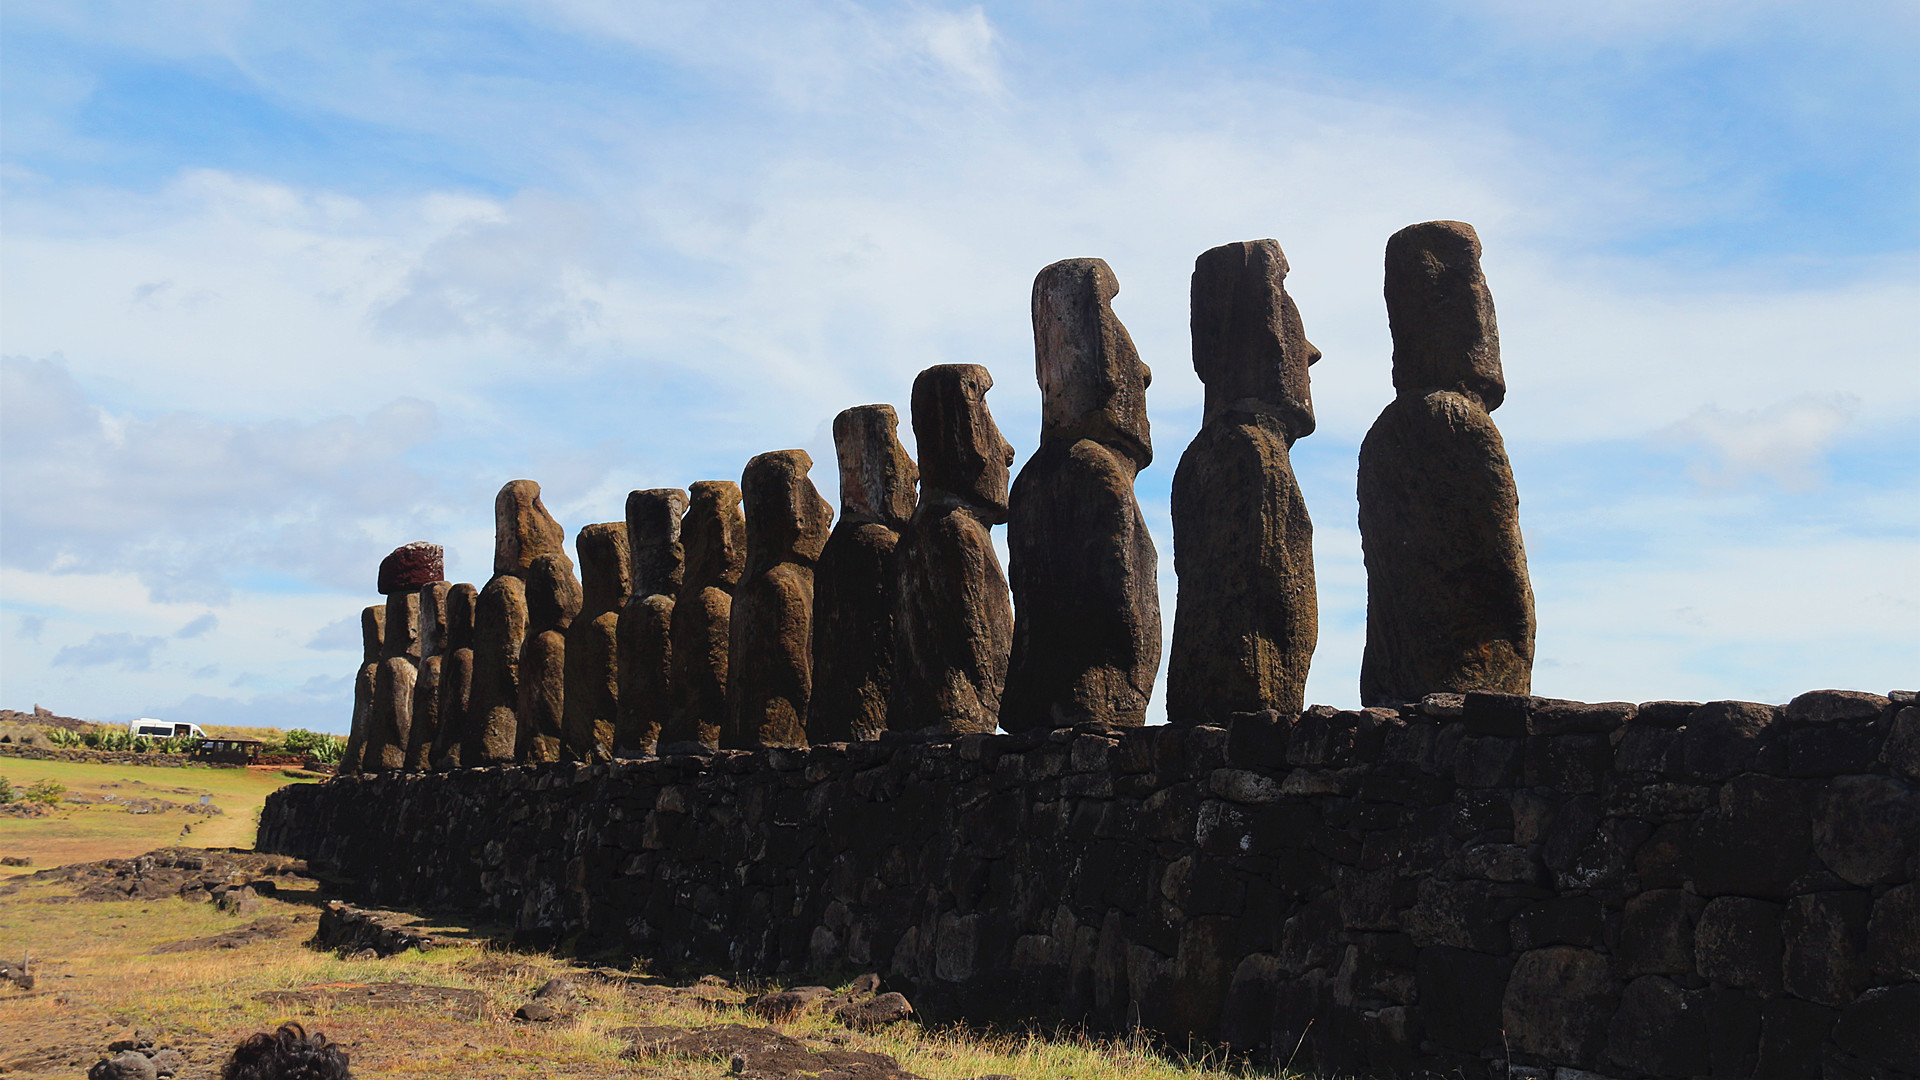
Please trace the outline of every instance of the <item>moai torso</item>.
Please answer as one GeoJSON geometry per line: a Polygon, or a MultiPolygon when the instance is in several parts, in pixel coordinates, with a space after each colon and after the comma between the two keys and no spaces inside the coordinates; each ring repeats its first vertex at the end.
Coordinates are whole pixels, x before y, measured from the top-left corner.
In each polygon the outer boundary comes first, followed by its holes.
{"type": "Polygon", "coordinates": [[[687,493],[676,489],[654,489],[631,492],[627,498],[625,525],[630,553],[632,592],[619,615],[617,630],[618,717],[613,748],[614,756],[638,756],[655,752],[671,707],[671,622],[676,596],[684,582],[685,553],[680,526],[688,506],[687,493]]]}
{"type": "Polygon", "coordinates": [[[503,486],[495,501],[496,526],[494,576],[481,591],[475,606],[474,669],[466,737],[462,744],[461,763],[469,768],[514,762],[520,741],[519,718],[521,667],[530,621],[526,576],[540,556],[556,554],[564,560],[564,532],[545,509],[537,482],[516,479],[503,486]]]}
{"type": "Polygon", "coordinates": [[[478,591],[471,583],[452,585],[447,597],[447,645],[440,675],[439,727],[428,754],[429,767],[439,770],[458,768],[461,763],[461,752],[470,724],[470,705],[474,666],[474,633],[478,591]]]}
{"type": "Polygon", "coordinates": [[[1135,475],[1152,460],[1144,394],[1151,375],[1109,304],[1119,287],[1109,267],[1099,259],[1074,259],[1050,265],[1036,278],[1032,302],[1037,372],[1044,400],[1041,445],[1012,485],[1008,528],[1009,570],[1015,613],[1011,660],[1000,724],[1010,730],[1063,727],[1089,721],[1128,726],[1142,724],[1158,666],[1161,644],[1156,553],[1133,492],[1135,475]]]}
{"type": "Polygon", "coordinates": [[[1529,692],[1536,623],[1518,516],[1518,496],[1502,439],[1490,415],[1505,393],[1493,304],[1479,263],[1480,243],[1471,225],[1441,221],[1411,226],[1395,234],[1387,244],[1385,293],[1394,344],[1393,380],[1397,395],[1369,431],[1361,447],[1358,479],[1359,521],[1368,576],[1367,638],[1361,673],[1362,705],[1382,705],[1417,699],[1431,692],[1529,692]]]}
{"type": "Polygon", "coordinates": [[[606,760],[610,755],[618,713],[617,630],[621,609],[626,605],[631,589],[630,564],[625,521],[585,525],[576,537],[576,551],[579,556],[583,596],[581,611],[566,632],[564,716],[563,727],[566,756],[577,761],[606,760]]]}
{"type": "Polygon", "coordinates": [[[1306,338],[1297,309],[1283,288],[1288,265],[1276,241],[1259,240],[1216,247],[1197,258],[1191,286],[1191,327],[1195,370],[1207,388],[1203,426],[1182,457],[1171,486],[1178,599],[1167,681],[1167,715],[1173,723],[1223,723],[1233,713],[1264,711],[1299,714],[1317,634],[1317,604],[1310,519],[1290,464],[1290,446],[1314,430],[1308,369],[1321,355],[1306,338]]]}
{"type": "Polygon", "coordinates": [[[378,668],[384,653],[384,605],[373,605],[363,609],[361,620],[363,643],[363,661],[355,678],[354,707],[348,742],[338,769],[343,775],[361,771],[372,711],[373,697],[378,668]]]}
{"type": "Polygon", "coordinates": [[[899,592],[895,630],[895,664],[888,723],[892,729],[936,728],[952,734],[992,733],[998,725],[1012,636],[1012,610],[1006,581],[991,541],[990,527],[1007,519],[1008,476],[1014,452],[996,427],[983,396],[994,384],[985,367],[957,364],[932,366],[915,379],[912,396],[912,421],[920,457],[921,496],[897,546],[899,592]]]}
{"type": "Polygon", "coordinates": [[[690,487],[688,508],[681,527],[686,560],[683,583],[671,613],[671,692],[673,704],[660,739],[661,751],[717,746],[727,713],[728,660],[732,594],[743,570],[745,529],[739,486],[729,481],[700,481],[690,487]]]}
{"type": "Polygon", "coordinates": [[[835,418],[834,431],[840,478],[841,514],[823,550],[814,576],[813,690],[807,723],[807,737],[814,743],[876,738],[888,726],[887,705],[892,685],[898,582],[897,548],[901,532],[914,512],[918,469],[897,439],[898,416],[890,405],[868,405],[846,409],[835,418]]]}
{"type": "Polygon", "coordinates": [[[833,512],[808,478],[812,458],[802,449],[757,454],[744,469],[741,487],[746,515],[747,546],[745,566],[731,608],[728,686],[729,730],[723,741],[738,747],[807,745],[805,726],[811,690],[814,567],[828,538],[833,512]]]}

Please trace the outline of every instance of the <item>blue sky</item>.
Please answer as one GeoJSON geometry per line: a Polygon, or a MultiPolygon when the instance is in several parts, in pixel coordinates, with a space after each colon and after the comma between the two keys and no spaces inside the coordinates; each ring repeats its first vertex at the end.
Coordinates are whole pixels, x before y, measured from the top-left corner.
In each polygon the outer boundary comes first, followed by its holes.
{"type": "Polygon", "coordinates": [[[1541,626],[1536,692],[1572,698],[1784,698],[1812,686],[1911,687],[1920,666],[1920,366],[1910,318],[1920,292],[1920,14],[1909,4],[1595,2],[1570,13],[1518,2],[940,5],[501,2],[467,4],[9,3],[0,15],[0,353],[5,353],[0,507],[0,705],[345,729],[355,657],[350,626],[385,551],[415,538],[448,544],[450,575],[483,582],[490,562],[491,494],[506,478],[534,477],[567,527],[618,518],[626,490],[734,476],[753,452],[803,445],[832,495],[830,418],[847,404],[905,401],[913,373],[933,362],[979,361],[996,372],[995,413],[1023,458],[1038,433],[1026,300],[1033,273],[1063,256],[1106,257],[1122,282],[1116,306],[1157,375],[1150,397],[1158,457],[1138,486],[1159,547],[1169,627],[1175,592],[1166,485],[1200,418],[1185,329],[1186,274],[1207,246],[1269,235],[1284,245],[1308,332],[1327,357],[1314,370],[1320,430],[1295,450],[1316,528],[1323,626],[1309,697],[1353,704],[1365,605],[1352,491],[1357,443],[1390,394],[1379,260],[1386,236],[1404,224],[1446,216],[1477,225],[1500,318],[1511,394],[1498,414],[1515,465],[1541,626]]]}

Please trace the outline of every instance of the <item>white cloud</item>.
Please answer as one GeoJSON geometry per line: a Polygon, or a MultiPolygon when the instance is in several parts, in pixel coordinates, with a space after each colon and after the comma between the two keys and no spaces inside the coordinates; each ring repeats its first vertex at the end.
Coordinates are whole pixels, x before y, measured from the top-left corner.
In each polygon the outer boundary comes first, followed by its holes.
{"type": "Polygon", "coordinates": [[[1705,488],[1722,489],[1738,486],[1749,479],[1765,477],[1787,490],[1805,490],[1819,481],[1823,454],[1850,421],[1857,405],[1853,400],[1804,397],[1781,402],[1760,410],[1730,410],[1711,405],[1702,407],[1684,420],[1661,432],[1665,440],[1703,451],[1702,458],[1689,466],[1689,475],[1705,488]]]}
{"type": "Polygon", "coordinates": [[[137,636],[125,633],[94,634],[86,642],[63,647],[53,656],[51,666],[95,667],[113,665],[124,671],[146,671],[151,664],[154,652],[166,645],[165,639],[157,636],[137,636]]]}

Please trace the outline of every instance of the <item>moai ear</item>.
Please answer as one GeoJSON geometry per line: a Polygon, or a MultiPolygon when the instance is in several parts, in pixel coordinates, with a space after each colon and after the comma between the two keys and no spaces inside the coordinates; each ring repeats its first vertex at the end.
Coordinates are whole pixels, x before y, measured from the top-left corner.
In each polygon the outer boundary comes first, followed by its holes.
{"type": "Polygon", "coordinates": [[[1503,402],[1505,391],[1494,306],[1480,263],[1481,247],[1473,226],[1461,222],[1435,221],[1406,227],[1390,237],[1386,250],[1384,291],[1393,341],[1393,384],[1400,394],[1450,389],[1476,397],[1490,412],[1503,402]]]}

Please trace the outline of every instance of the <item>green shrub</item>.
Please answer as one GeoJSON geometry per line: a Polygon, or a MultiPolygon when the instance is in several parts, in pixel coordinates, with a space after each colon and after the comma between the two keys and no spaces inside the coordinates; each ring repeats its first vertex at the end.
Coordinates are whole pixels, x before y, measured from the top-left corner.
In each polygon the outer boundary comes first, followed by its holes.
{"type": "Polygon", "coordinates": [[[344,753],[346,741],[343,737],[301,729],[293,729],[286,734],[283,745],[286,752],[307,754],[317,762],[330,764],[338,762],[344,753]]]}
{"type": "Polygon", "coordinates": [[[50,779],[43,779],[29,786],[22,797],[26,800],[50,805],[59,803],[62,796],[67,790],[63,784],[50,779]]]}
{"type": "Polygon", "coordinates": [[[0,776],[0,804],[6,804],[15,801],[17,797],[10,780],[4,776],[0,776]]]}

